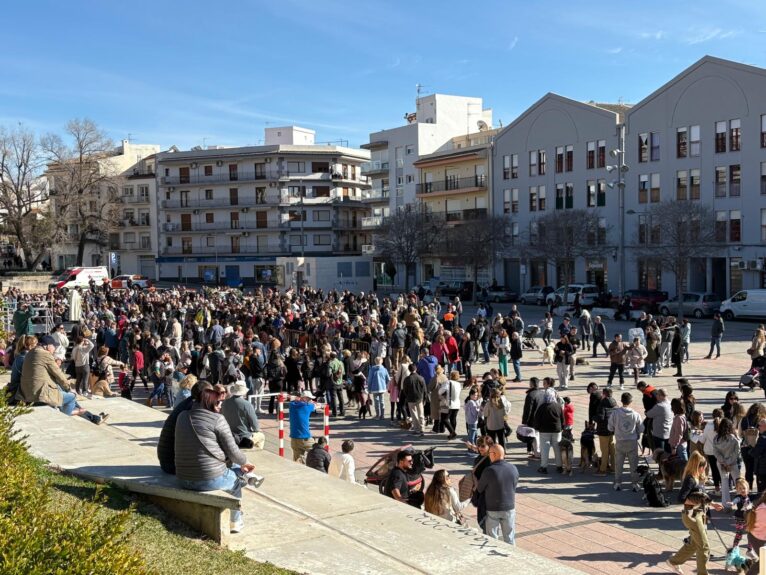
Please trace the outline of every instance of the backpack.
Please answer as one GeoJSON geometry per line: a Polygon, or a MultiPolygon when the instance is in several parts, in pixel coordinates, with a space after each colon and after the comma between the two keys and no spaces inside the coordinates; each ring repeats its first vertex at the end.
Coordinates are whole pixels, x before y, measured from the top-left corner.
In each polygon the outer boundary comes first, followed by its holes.
{"type": "Polygon", "coordinates": [[[644,491],[644,499],[646,500],[650,507],[666,507],[670,504],[663,492],[655,474],[650,469],[644,477],[642,483],[642,487],[644,491]]]}

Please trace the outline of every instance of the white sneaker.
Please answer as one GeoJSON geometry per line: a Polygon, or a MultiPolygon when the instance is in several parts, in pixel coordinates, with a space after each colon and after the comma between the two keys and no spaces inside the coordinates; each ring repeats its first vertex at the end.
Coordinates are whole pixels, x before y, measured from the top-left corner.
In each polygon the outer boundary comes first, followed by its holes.
{"type": "Polygon", "coordinates": [[[255,488],[259,488],[265,480],[265,477],[256,474],[252,472],[250,472],[242,475],[247,480],[247,484],[255,488]]]}
{"type": "Polygon", "coordinates": [[[230,522],[230,532],[233,533],[239,533],[243,530],[244,526],[244,521],[241,519],[235,522],[230,522]]]}
{"type": "Polygon", "coordinates": [[[683,575],[683,571],[679,565],[674,564],[669,561],[671,560],[666,560],[666,565],[674,572],[678,574],[683,575]]]}

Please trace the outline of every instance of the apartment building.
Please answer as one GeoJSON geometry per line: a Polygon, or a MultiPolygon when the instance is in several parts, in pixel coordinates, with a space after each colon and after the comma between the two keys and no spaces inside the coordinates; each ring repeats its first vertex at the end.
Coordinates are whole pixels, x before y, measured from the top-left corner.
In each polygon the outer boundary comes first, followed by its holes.
{"type": "MultiPolygon", "coordinates": [[[[416,186],[416,197],[426,210],[444,222],[447,229],[471,220],[484,218],[492,213],[490,198],[491,182],[490,152],[493,139],[499,130],[486,126],[480,131],[451,138],[444,150],[422,156],[412,164],[419,172],[419,182],[416,186]]],[[[424,283],[434,279],[442,281],[464,280],[473,276],[470,263],[455,258],[446,253],[436,253],[421,260],[421,279],[424,283]]],[[[478,280],[482,285],[491,282],[491,269],[480,269],[478,280]]]]}
{"type": "Polygon", "coordinates": [[[159,234],[159,278],[177,281],[274,286],[307,285],[326,289],[340,287],[365,290],[372,289],[371,257],[362,255],[362,246],[370,243],[370,232],[362,229],[362,220],[369,210],[364,200],[370,189],[368,178],[361,173],[361,166],[371,158],[368,151],[339,146],[315,144],[313,131],[293,126],[266,129],[265,146],[198,149],[186,151],[174,149],[157,155],[159,234]]]}
{"type": "Polygon", "coordinates": [[[717,239],[722,242],[722,248],[699,260],[689,262],[689,289],[715,292],[722,297],[728,297],[740,289],[766,287],[763,262],[766,255],[766,146],[766,69],[706,56],[640,101],[627,113],[626,134],[628,160],[630,167],[626,193],[626,230],[629,239],[626,266],[629,286],[655,288],[674,291],[673,275],[661,270],[658,262],[635,257],[634,247],[658,240],[660,235],[645,231],[654,227],[646,211],[653,203],[670,199],[710,204],[715,211],[717,239]]]}
{"type": "MultiPolygon", "coordinates": [[[[151,183],[147,192],[143,187],[139,193],[139,184],[131,182],[136,170],[142,170],[143,160],[159,152],[159,145],[135,144],[126,139],[111,153],[98,160],[100,170],[106,175],[99,186],[111,189],[91,189],[86,191],[89,196],[87,209],[92,213],[101,213],[104,206],[115,199],[119,200],[132,188],[135,201],[120,204],[116,209],[123,214],[121,222],[110,222],[103,241],[85,243],[82,265],[91,266],[105,265],[117,273],[118,269],[124,273],[142,273],[141,269],[151,271],[147,263],[142,269],[139,264],[140,254],[148,261],[149,256],[154,260],[154,252],[151,246],[151,220],[148,216],[140,217],[138,211],[151,213],[151,183]],[[124,268],[120,265],[123,256],[129,253],[128,266],[124,268]],[[147,242],[141,237],[149,237],[147,249],[132,254],[147,242]],[[139,197],[149,197],[149,202],[138,202],[139,197]],[[127,243],[133,233],[131,244],[127,243]]],[[[67,213],[65,225],[67,229],[66,237],[51,248],[51,263],[54,269],[62,269],[76,265],[82,224],[76,213],[67,213]]],[[[56,166],[51,166],[46,174],[52,192],[50,208],[57,215],[61,213],[57,202],[62,201],[56,195],[56,166]]],[[[150,160],[145,166],[152,165],[150,160]]]]}
{"type": "MultiPolygon", "coordinates": [[[[535,234],[537,218],[552,210],[591,209],[599,213],[599,224],[606,229],[618,222],[619,208],[617,188],[609,189],[614,178],[607,170],[609,163],[609,151],[619,147],[619,123],[627,107],[580,102],[549,92],[496,135],[491,157],[493,182],[492,202],[494,213],[508,215],[514,245],[496,265],[495,278],[518,293],[533,285],[559,285],[564,283],[563,272],[548,261],[522,258],[518,247],[535,234]]],[[[612,256],[589,261],[576,261],[574,279],[604,286],[616,286],[618,263],[616,249],[612,256]]],[[[616,246],[618,241],[616,226],[611,228],[607,242],[616,246]]]]}
{"type": "MultiPolygon", "coordinates": [[[[364,200],[371,210],[363,222],[363,229],[371,231],[378,227],[391,212],[417,200],[418,169],[414,164],[419,158],[450,146],[451,138],[471,133],[484,126],[492,126],[492,110],[484,108],[482,98],[456,96],[440,94],[433,94],[417,98],[415,112],[405,114],[406,125],[371,133],[367,144],[361,146],[371,153],[370,161],[362,166],[362,174],[370,178],[371,187],[364,200]]],[[[375,259],[375,278],[379,286],[391,281],[384,272],[385,263],[378,255],[375,259]]],[[[365,248],[366,253],[374,254],[374,245],[368,244],[365,248]]],[[[404,272],[402,267],[396,278],[404,278],[404,272]]],[[[412,277],[411,285],[417,279],[412,277]]]]}

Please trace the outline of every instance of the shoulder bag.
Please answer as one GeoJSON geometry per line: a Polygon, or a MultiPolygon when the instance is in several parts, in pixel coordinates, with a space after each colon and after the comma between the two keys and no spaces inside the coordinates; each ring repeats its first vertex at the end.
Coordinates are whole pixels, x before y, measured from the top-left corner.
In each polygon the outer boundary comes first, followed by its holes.
{"type": "Polygon", "coordinates": [[[463,476],[458,483],[458,491],[459,499],[461,502],[471,498],[476,486],[477,482],[475,474],[477,467],[483,463],[488,456],[484,456],[474,467],[470,473],[463,476]]]}

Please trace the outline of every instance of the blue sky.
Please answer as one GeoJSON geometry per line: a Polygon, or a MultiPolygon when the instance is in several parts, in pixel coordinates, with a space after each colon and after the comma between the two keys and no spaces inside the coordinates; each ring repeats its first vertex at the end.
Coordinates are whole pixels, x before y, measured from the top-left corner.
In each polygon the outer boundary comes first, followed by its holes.
{"type": "Polygon", "coordinates": [[[625,2],[503,1],[472,2],[456,1],[283,0],[270,2],[132,1],[32,1],[7,3],[3,10],[3,50],[0,54],[0,126],[21,122],[38,132],[59,131],[69,118],[91,117],[117,141],[131,134],[132,141],[187,148],[199,144],[244,145],[260,144],[264,127],[294,123],[317,130],[317,141],[346,140],[353,146],[366,142],[369,132],[402,125],[404,112],[412,111],[418,82],[428,94],[434,92],[484,97],[485,106],[493,108],[495,121],[507,124],[548,91],[583,100],[636,102],[706,54],[766,67],[766,1],[625,2]]]}

